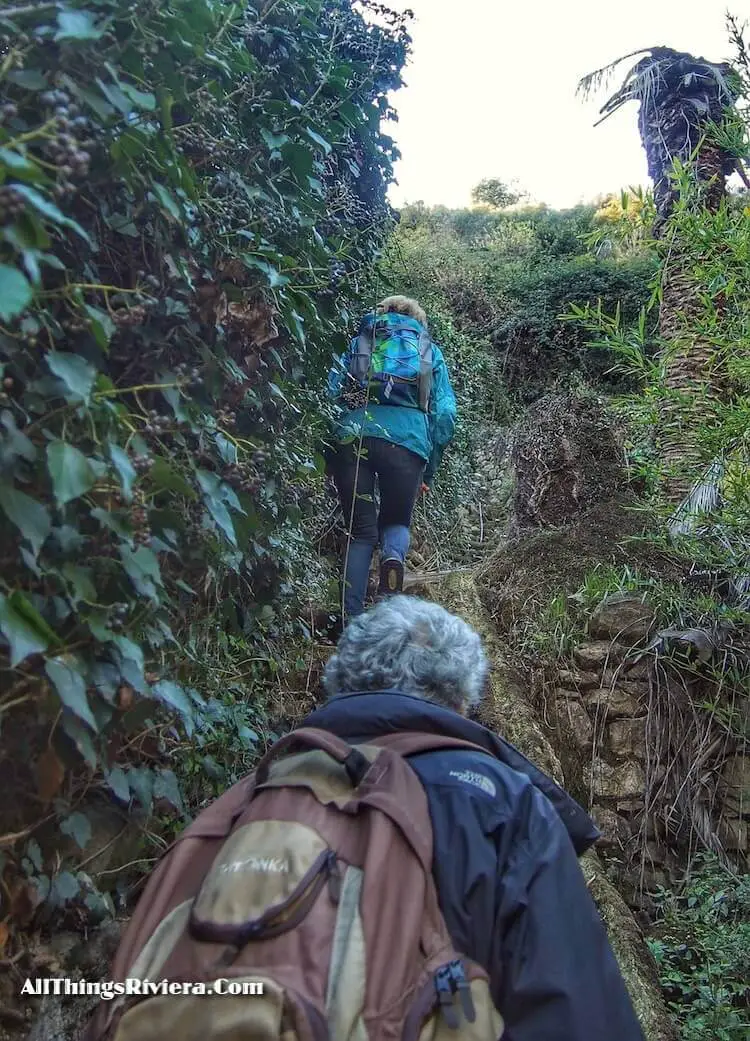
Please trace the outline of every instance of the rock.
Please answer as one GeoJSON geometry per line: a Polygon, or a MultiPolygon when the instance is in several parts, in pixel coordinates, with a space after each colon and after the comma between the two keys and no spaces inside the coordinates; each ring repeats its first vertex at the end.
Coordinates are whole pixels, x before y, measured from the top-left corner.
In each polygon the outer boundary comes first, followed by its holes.
{"type": "Polygon", "coordinates": [[[572,690],[562,687],[556,687],[553,694],[556,701],[564,701],[581,702],[581,692],[576,690],[572,690]]]}
{"type": "Polygon", "coordinates": [[[721,771],[721,794],[723,801],[729,809],[735,810],[739,815],[750,816],[750,758],[737,753],[727,759],[721,771]]]}
{"type": "Polygon", "coordinates": [[[647,684],[650,677],[653,671],[654,658],[650,655],[646,655],[633,663],[626,662],[622,669],[622,675],[626,676],[629,681],[642,681],[647,684]]]}
{"type": "Polygon", "coordinates": [[[558,722],[567,727],[571,732],[575,742],[579,749],[584,752],[590,752],[593,747],[593,727],[587,711],[575,697],[570,699],[558,699],[555,704],[558,722]]]}
{"type": "Polygon", "coordinates": [[[649,686],[648,682],[626,679],[623,671],[606,670],[602,677],[600,685],[603,688],[616,688],[621,691],[631,695],[639,700],[647,698],[649,691],[649,686]]]}
{"type": "Polygon", "coordinates": [[[573,650],[573,657],[583,670],[592,671],[601,671],[607,663],[620,662],[627,653],[627,648],[608,640],[601,640],[581,644],[573,650]]]}
{"type": "Polygon", "coordinates": [[[616,720],[608,725],[608,737],[610,749],[614,755],[623,758],[645,759],[646,753],[646,717],[639,718],[625,718],[616,720]]]}
{"type": "Polygon", "coordinates": [[[585,769],[584,774],[587,785],[595,797],[620,800],[643,795],[645,784],[645,774],[641,764],[634,761],[627,761],[614,766],[599,758],[595,758],[585,769]]]}
{"type": "Polygon", "coordinates": [[[556,681],[561,687],[577,691],[583,691],[592,689],[599,686],[599,679],[596,673],[573,670],[563,669],[558,672],[556,681]]]}
{"type": "MultiPolygon", "coordinates": [[[[643,813],[644,806],[642,797],[636,798],[620,799],[616,802],[615,807],[618,813],[623,816],[634,821],[637,816],[643,813]]],[[[642,791],[639,796],[643,795],[642,791]]]]}
{"type": "Polygon", "coordinates": [[[613,689],[600,688],[584,696],[584,701],[591,715],[599,720],[603,717],[607,719],[624,718],[636,718],[647,715],[647,707],[643,702],[631,694],[621,690],[617,687],[613,689]]]}
{"type": "Polygon", "coordinates": [[[589,632],[595,639],[611,639],[631,643],[640,642],[646,638],[655,620],[655,610],[649,605],[629,593],[614,593],[605,596],[595,610],[589,622],[589,632]]]}
{"type": "Polygon", "coordinates": [[[632,837],[630,827],[627,820],[609,808],[595,805],[592,811],[593,819],[603,834],[597,843],[597,847],[625,849],[632,837]]]}

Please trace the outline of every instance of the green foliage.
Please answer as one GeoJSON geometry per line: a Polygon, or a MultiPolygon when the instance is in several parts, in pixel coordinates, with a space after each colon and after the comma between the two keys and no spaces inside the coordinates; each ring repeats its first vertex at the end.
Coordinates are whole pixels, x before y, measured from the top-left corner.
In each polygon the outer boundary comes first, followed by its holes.
{"type": "Polygon", "coordinates": [[[713,856],[696,857],[696,866],[676,893],[660,890],[657,900],[659,915],[658,923],[649,942],[681,1041],[744,1041],[750,1029],[750,876],[737,877],[725,871],[713,856]]]}
{"type": "MultiPolygon", "coordinates": [[[[381,127],[409,45],[404,19],[367,0],[278,0],[274,2],[71,0],[60,4],[20,5],[0,10],[0,528],[3,547],[0,626],[6,644],[0,705],[14,798],[3,813],[4,831],[23,832],[55,796],[54,816],[64,819],[95,778],[103,777],[113,796],[149,812],[153,802],[187,815],[199,792],[179,750],[187,736],[196,754],[220,760],[216,780],[230,781],[254,753],[262,732],[251,716],[271,666],[305,636],[296,610],[322,580],[304,536],[321,475],[315,444],[326,423],[319,392],[332,351],[344,342],[353,302],[393,218],[384,196],[396,151],[381,127]],[[235,667],[242,657],[261,663],[250,674],[235,667]],[[199,655],[212,640],[209,670],[199,655]],[[169,756],[180,777],[163,766],[169,756]]],[[[34,870],[47,876],[52,845],[34,870]]]]}
{"type": "Polygon", "coordinates": [[[525,197],[527,193],[496,178],[485,178],[472,189],[471,198],[474,203],[485,204],[498,209],[502,209],[515,204],[525,197]]]}

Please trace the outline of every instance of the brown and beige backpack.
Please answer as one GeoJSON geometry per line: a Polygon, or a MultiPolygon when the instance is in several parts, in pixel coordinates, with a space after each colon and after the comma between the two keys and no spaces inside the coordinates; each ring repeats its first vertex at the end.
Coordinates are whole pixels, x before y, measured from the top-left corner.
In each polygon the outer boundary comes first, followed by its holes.
{"type": "Polygon", "coordinates": [[[404,755],[447,747],[478,749],[466,741],[408,732],[353,746],[322,730],[305,728],[285,736],[267,752],[254,772],[205,809],[168,850],[150,878],[117,952],[110,978],[132,991],[101,1002],[87,1032],[88,1041],[463,1041],[496,1041],[503,1033],[503,1019],[492,1004],[487,973],[454,948],[441,913],[432,874],[432,833],[425,791],[404,755]]]}

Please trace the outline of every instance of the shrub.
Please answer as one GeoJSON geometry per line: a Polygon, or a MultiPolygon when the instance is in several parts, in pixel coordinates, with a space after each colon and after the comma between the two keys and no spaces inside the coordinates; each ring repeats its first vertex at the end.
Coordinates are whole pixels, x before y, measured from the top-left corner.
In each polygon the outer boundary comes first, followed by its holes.
{"type": "MultiPolygon", "coordinates": [[[[25,848],[25,873],[45,880],[26,904],[45,894],[62,906],[76,896],[76,884],[55,882],[54,838],[45,849],[26,842],[40,816],[63,822],[83,812],[92,793],[147,811],[189,813],[177,775],[185,735],[215,759],[225,756],[224,777],[263,739],[258,689],[303,633],[296,604],[326,582],[303,538],[311,496],[321,479],[314,445],[326,422],[319,391],[332,349],[343,340],[362,271],[376,254],[392,216],[384,196],[395,150],[380,128],[407,53],[404,19],[367,0],[285,0],[228,4],[221,0],[75,0],[59,4],[5,6],[0,15],[0,410],[0,529],[3,539],[0,626],[5,642],[0,710],[4,724],[2,761],[4,845],[13,849],[8,878],[25,848]]],[[[74,828],[87,855],[90,828],[74,828]]],[[[32,893],[9,882],[4,893],[32,893]]]]}
{"type": "Polygon", "coordinates": [[[713,856],[705,855],[696,859],[697,867],[676,894],[661,890],[658,898],[659,922],[648,942],[657,963],[662,983],[682,1041],[744,1041],[750,1028],[750,876],[737,877],[725,871],[713,856]]]}

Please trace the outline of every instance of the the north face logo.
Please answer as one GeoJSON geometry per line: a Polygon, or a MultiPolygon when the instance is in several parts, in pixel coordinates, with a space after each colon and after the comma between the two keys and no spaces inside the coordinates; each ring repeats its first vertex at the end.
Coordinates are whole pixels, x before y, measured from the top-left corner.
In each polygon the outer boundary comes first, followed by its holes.
{"type": "Polygon", "coordinates": [[[459,771],[454,770],[448,775],[480,789],[493,798],[496,794],[496,786],[489,778],[484,775],[469,770],[459,771]]]}

